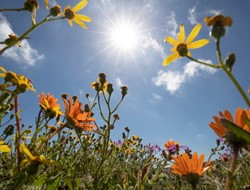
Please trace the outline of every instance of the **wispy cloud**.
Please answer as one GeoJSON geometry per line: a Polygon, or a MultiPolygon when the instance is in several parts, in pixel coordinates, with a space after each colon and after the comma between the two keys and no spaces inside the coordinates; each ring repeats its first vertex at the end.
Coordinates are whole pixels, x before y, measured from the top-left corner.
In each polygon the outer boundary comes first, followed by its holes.
{"type": "Polygon", "coordinates": [[[142,43],[142,47],[145,49],[149,49],[149,48],[154,50],[155,52],[159,53],[162,58],[165,58],[166,56],[166,54],[164,52],[164,48],[155,38],[154,39],[150,33],[147,34],[142,36],[142,40],[140,40],[144,43],[142,43]]]}
{"type": "Polygon", "coordinates": [[[152,94],[154,99],[157,100],[161,100],[163,98],[161,96],[155,93],[152,94]]]}
{"type": "Polygon", "coordinates": [[[124,82],[123,82],[118,76],[115,80],[117,86],[119,87],[126,86],[124,82]]]}
{"type": "MultiPolygon", "coordinates": [[[[17,47],[17,46],[11,48],[5,51],[2,56],[7,57],[15,61],[21,63],[19,62],[24,63],[28,65],[34,65],[36,61],[40,60],[44,58],[44,55],[38,53],[37,50],[32,48],[27,40],[22,40],[21,45],[21,47],[17,47]]],[[[8,39],[8,35],[14,33],[10,24],[5,17],[1,14],[0,15],[0,41],[4,41],[7,37],[8,39]]],[[[0,48],[4,47],[5,46],[1,45],[0,48]]]]}
{"type": "Polygon", "coordinates": [[[198,23],[197,19],[197,15],[196,6],[195,6],[191,8],[190,7],[188,14],[188,20],[189,20],[191,24],[197,24],[198,23]]]}
{"type": "MultiPolygon", "coordinates": [[[[206,73],[213,74],[217,71],[215,69],[202,65],[192,61],[191,61],[186,64],[183,67],[181,71],[166,71],[160,70],[157,75],[157,76],[152,79],[153,83],[157,86],[163,86],[166,90],[172,94],[173,94],[179,90],[183,84],[192,79],[199,76],[203,73],[206,73]]],[[[209,60],[201,60],[208,63],[211,63],[211,61],[209,60]]]]}
{"type": "Polygon", "coordinates": [[[171,36],[176,36],[177,34],[178,24],[176,20],[176,15],[174,11],[171,11],[169,17],[168,15],[166,19],[167,21],[166,26],[167,30],[167,34],[171,36]]]}

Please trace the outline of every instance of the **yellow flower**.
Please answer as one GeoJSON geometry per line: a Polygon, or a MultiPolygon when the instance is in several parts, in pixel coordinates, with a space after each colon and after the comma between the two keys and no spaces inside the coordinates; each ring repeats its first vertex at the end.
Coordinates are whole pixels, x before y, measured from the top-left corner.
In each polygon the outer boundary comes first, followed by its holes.
{"type": "Polygon", "coordinates": [[[22,168],[23,166],[31,164],[33,162],[38,162],[42,164],[55,164],[56,162],[52,160],[47,160],[43,155],[37,156],[33,156],[32,154],[25,144],[21,144],[20,147],[20,152],[25,154],[28,157],[23,160],[22,160],[20,165],[21,165],[22,168]]]}
{"type": "Polygon", "coordinates": [[[8,147],[9,146],[5,144],[4,141],[0,140],[0,152],[9,152],[12,150],[8,147]]]}
{"type": "Polygon", "coordinates": [[[191,54],[189,51],[189,49],[194,49],[202,47],[210,42],[209,41],[208,39],[203,39],[193,42],[194,38],[195,39],[199,32],[202,26],[202,24],[197,24],[193,29],[185,41],[185,30],[184,25],[180,25],[180,31],[178,35],[177,40],[173,38],[168,36],[165,38],[165,42],[167,42],[174,46],[171,48],[172,54],[166,58],[165,59],[162,64],[163,66],[167,66],[168,65],[173,61],[178,58],[185,56],[191,56],[191,54]]]}
{"type": "Polygon", "coordinates": [[[218,24],[224,27],[227,26],[232,26],[233,22],[231,17],[229,16],[224,16],[220,14],[214,16],[213,17],[209,16],[210,17],[205,17],[204,21],[208,26],[212,26],[216,24],[218,24]]]}
{"type": "Polygon", "coordinates": [[[43,110],[45,110],[46,114],[47,112],[48,114],[51,118],[56,117],[60,116],[58,115],[63,115],[63,114],[60,109],[60,104],[57,103],[58,99],[54,98],[53,95],[50,95],[49,92],[46,96],[43,92],[40,96],[39,94],[39,104],[43,110]]]}
{"type": "Polygon", "coordinates": [[[2,67],[0,67],[0,71],[2,71],[2,73],[0,73],[0,77],[4,78],[6,82],[11,82],[12,84],[13,85],[17,87],[16,91],[17,90],[19,92],[25,92],[27,90],[31,90],[35,92],[37,91],[33,88],[33,86],[31,80],[27,78],[23,75],[19,75],[11,71],[8,71],[8,72],[2,67]]]}
{"type": "Polygon", "coordinates": [[[68,24],[69,22],[70,26],[74,26],[73,25],[72,21],[76,22],[76,24],[77,24],[86,29],[87,29],[87,27],[84,22],[89,22],[91,21],[90,17],[84,15],[78,14],[75,13],[82,9],[87,5],[87,0],[81,0],[81,2],[79,2],[76,6],[71,9],[70,5],[69,7],[68,5],[64,10],[64,14],[65,18],[69,19],[68,20],[68,24]]]}
{"type": "Polygon", "coordinates": [[[108,81],[105,81],[102,85],[100,82],[100,78],[97,79],[98,82],[93,82],[91,83],[92,87],[93,88],[97,91],[102,93],[102,92],[106,95],[108,84],[109,84],[108,81]]]}

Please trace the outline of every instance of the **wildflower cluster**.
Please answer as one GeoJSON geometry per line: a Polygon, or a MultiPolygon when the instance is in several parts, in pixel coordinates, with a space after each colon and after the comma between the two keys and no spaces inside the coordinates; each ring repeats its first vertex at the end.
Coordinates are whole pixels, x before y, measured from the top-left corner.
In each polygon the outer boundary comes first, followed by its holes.
{"type": "MultiPolygon", "coordinates": [[[[115,89],[113,83],[109,82],[105,73],[100,73],[96,81],[91,83],[94,95],[86,94],[87,100],[85,104],[76,96],[71,96],[67,94],[62,94],[60,99],[55,97],[50,93],[39,93],[37,101],[38,113],[33,122],[27,126],[23,123],[21,115],[23,110],[19,109],[19,96],[24,95],[30,91],[36,93],[31,80],[23,75],[7,70],[0,65],[0,127],[1,131],[0,140],[0,189],[95,189],[137,189],[141,190],[146,189],[223,189],[227,190],[236,189],[248,189],[250,183],[249,179],[250,121],[250,102],[246,93],[233,75],[233,66],[236,60],[235,54],[230,52],[223,62],[220,46],[221,38],[225,35],[227,26],[232,26],[233,22],[230,16],[219,15],[205,17],[204,22],[212,28],[210,34],[215,40],[218,59],[218,64],[207,63],[192,57],[190,50],[200,48],[208,44],[210,40],[206,39],[194,41],[202,28],[202,24],[197,24],[186,39],[185,26],[180,24],[180,31],[176,39],[166,36],[165,42],[170,43],[172,54],[163,61],[162,65],[166,66],[172,63],[175,59],[185,57],[200,64],[217,69],[221,69],[232,81],[246,103],[247,108],[237,108],[234,116],[227,110],[219,113],[209,125],[219,138],[216,142],[216,147],[211,149],[211,154],[205,161],[205,155],[194,152],[186,146],[172,140],[165,142],[163,150],[158,144],[143,144],[143,139],[136,135],[130,135],[130,129],[126,126],[119,140],[112,140],[112,131],[120,127],[118,109],[128,93],[128,86],[120,87],[120,98],[114,97],[115,89]],[[217,159],[211,160],[215,154],[219,155],[217,159]]],[[[48,14],[42,21],[36,22],[36,14],[40,7],[39,3],[35,0],[26,0],[22,8],[12,9],[1,9],[0,12],[7,11],[27,11],[31,13],[32,26],[20,36],[11,33],[2,43],[6,46],[0,50],[0,55],[6,50],[16,45],[21,48],[21,41],[27,38],[32,31],[46,22],[64,19],[72,26],[74,22],[87,30],[86,22],[91,22],[90,17],[78,13],[87,5],[87,0],[82,0],[72,8],[68,6],[62,11],[60,5],[50,6],[50,0],[44,0],[48,14]]]]}

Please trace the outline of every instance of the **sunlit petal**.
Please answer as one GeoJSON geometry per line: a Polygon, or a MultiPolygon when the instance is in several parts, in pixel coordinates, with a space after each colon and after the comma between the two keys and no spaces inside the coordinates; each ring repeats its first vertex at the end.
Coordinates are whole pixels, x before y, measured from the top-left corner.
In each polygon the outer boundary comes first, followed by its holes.
{"type": "Polygon", "coordinates": [[[204,39],[200,40],[193,42],[186,47],[189,49],[194,49],[202,47],[209,43],[209,40],[207,39],[204,39]]]}
{"type": "Polygon", "coordinates": [[[69,25],[72,27],[73,25],[72,20],[68,20],[69,25]]]}
{"type": "Polygon", "coordinates": [[[48,4],[48,0],[44,0],[45,5],[47,9],[49,8],[48,4]]]}
{"type": "Polygon", "coordinates": [[[168,65],[172,62],[179,57],[177,52],[175,53],[174,53],[167,57],[162,63],[163,66],[167,66],[168,65]]]}
{"type": "Polygon", "coordinates": [[[168,36],[169,37],[166,37],[164,41],[165,43],[169,43],[174,46],[176,46],[180,43],[178,41],[173,38],[168,36]]]}
{"type": "Polygon", "coordinates": [[[181,24],[180,27],[180,31],[178,35],[178,37],[179,43],[183,43],[185,39],[185,28],[183,24],[181,24]]]}
{"type": "Polygon", "coordinates": [[[80,2],[74,7],[73,8],[72,10],[75,12],[77,12],[82,9],[87,5],[87,0],[83,0],[80,2]]]}
{"type": "Polygon", "coordinates": [[[202,26],[202,24],[197,24],[193,29],[189,35],[186,40],[186,44],[189,44],[190,43],[195,39],[199,32],[202,26]]]}
{"type": "Polygon", "coordinates": [[[20,152],[24,153],[25,154],[32,160],[36,159],[35,158],[31,153],[25,144],[21,144],[20,147],[20,152]]]}
{"type": "Polygon", "coordinates": [[[79,14],[76,14],[76,18],[82,21],[87,22],[91,22],[91,18],[87,16],[79,14]]]}
{"type": "Polygon", "coordinates": [[[76,18],[75,17],[74,21],[83,28],[86,29],[87,29],[87,27],[83,22],[76,18]]]}

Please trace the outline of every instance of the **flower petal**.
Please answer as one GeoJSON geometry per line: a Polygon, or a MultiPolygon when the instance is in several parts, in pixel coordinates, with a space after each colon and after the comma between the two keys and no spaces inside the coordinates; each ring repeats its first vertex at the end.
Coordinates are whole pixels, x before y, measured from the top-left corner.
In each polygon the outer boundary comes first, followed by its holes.
{"type": "Polygon", "coordinates": [[[81,2],[79,2],[75,7],[74,6],[72,10],[75,12],[77,12],[82,9],[87,5],[87,0],[81,0],[81,2]]]}
{"type": "Polygon", "coordinates": [[[49,8],[48,4],[48,0],[44,0],[44,2],[47,10],[49,8]]]}
{"type": "Polygon", "coordinates": [[[209,43],[209,40],[207,39],[203,39],[193,42],[186,47],[189,49],[194,49],[202,47],[209,43]]]}
{"type": "Polygon", "coordinates": [[[74,15],[76,16],[76,18],[82,21],[87,22],[91,22],[91,18],[85,15],[78,14],[74,15]]]}
{"type": "Polygon", "coordinates": [[[78,19],[77,20],[77,16],[74,20],[77,24],[81,26],[82,28],[87,29],[87,27],[83,22],[78,19]]]}
{"type": "Polygon", "coordinates": [[[12,150],[7,146],[9,145],[0,145],[0,152],[10,152],[12,150]]]}
{"type": "Polygon", "coordinates": [[[164,41],[165,43],[169,43],[174,46],[176,46],[180,43],[178,41],[173,38],[168,36],[169,37],[166,37],[164,41]]]}
{"type": "Polygon", "coordinates": [[[173,61],[179,57],[178,53],[177,52],[172,54],[166,58],[165,59],[162,63],[163,66],[167,66],[168,65],[173,61]]]}
{"type": "Polygon", "coordinates": [[[35,158],[31,153],[25,144],[21,144],[20,147],[20,152],[24,153],[25,154],[32,160],[36,159],[35,158]]]}
{"type": "Polygon", "coordinates": [[[202,24],[197,24],[192,30],[190,34],[189,35],[186,40],[186,44],[189,44],[195,39],[199,32],[202,26],[202,24]]]}
{"type": "Polygon", "coordinates": [[[184,43],[185,37],[185,29],[183,24],[181,24],[180,27],[180,31],[178,35],[178,39],[179,43],[184,43]]]}
{"type": "Polygon", "coordinates": [[[69,20],[68,18],[68,22],[71,27],[73,26],[72,20],[69,20]]]}

